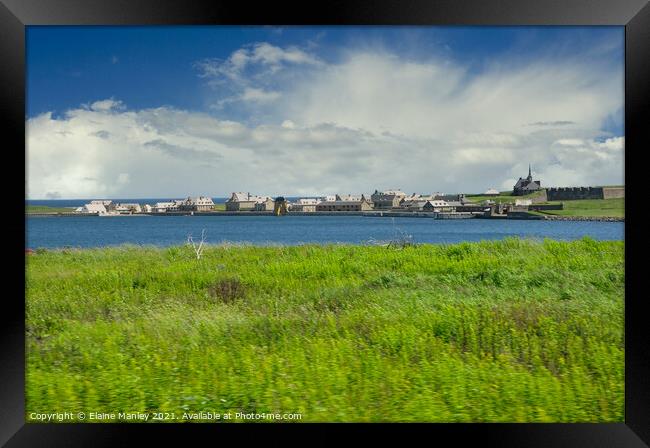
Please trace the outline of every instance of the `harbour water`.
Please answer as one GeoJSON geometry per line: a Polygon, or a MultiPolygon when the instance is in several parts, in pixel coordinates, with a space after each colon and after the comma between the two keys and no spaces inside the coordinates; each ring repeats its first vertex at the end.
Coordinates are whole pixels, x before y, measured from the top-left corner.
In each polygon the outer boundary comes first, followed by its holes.
{"type": "Polygon", "coordinates": [[[422,218],[399,218],[352,216],[161,216],[141,215],[137,216],[93,217],[76,216],[70,217],[42,216],[26,217],[26,248],[100,247],[127,244],[165,246],[185,244],[190,233],[196,240],[204,228],[207,244],[229,243],[263,245],[282,245],[342,243],[351,244],[379,243],[397,239],[409,238],[416,243],[456,243],[466,241],[492,240],[513,237],[540,239],[573,240],[587,236],[597,240],[624,240],[624,222],[492,220],[477,219],[455,220],[441,220],[422,218]]]}

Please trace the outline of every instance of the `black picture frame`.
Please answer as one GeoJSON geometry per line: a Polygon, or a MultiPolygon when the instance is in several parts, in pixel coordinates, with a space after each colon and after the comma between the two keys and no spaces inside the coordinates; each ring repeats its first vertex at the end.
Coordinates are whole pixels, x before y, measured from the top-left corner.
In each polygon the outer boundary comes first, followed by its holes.
{"type": "Polygon", "coordinates": [[[21,152],[25,145],[25,63],[25,25],[181,25],[201,24],[290,25],[294,24],[407,25],[625,25],[625,177],[627,204],[635,204],[641,182],[645,181],[642,163],[635,163],[650,146],[646,123],[650,101],[650,6],[647,0],[504,0],[497,1],[447,0],[443,1],[421,0],[330,1],[298,4],[267,2],[256,5],[228,0],[208,2],[185,0],[0,0],[0,113],[7,130],[3,135],[5,155],[10,157],[3,176],[4,189],[17,199],[5,205],[6,249],[12,259],[5,273],[5,283],[16,287],[3,295],[1,319],[0,380],[0,443],[10,447],[27,446],[126,446],[138,435],[170,441],[173,436],[190,444],[197,432],[219,443],[225,434],[262,444],[290,442],[297,431],[306,436],[315,430],[323,440],[337,441],[354,433],[364,438],[393,436],[405,441],[414,431],[432,443],[445,439],[462,444],[470,440],[489,445],[526,447],[571,446],[607,447],[618,446],[641,447],[650,445],[650,377],[649,334],[646,330],[642,269],[644,249],[639,207],[625,206],[626,263],[625,350],[625,422],[617,424],[403,424],[253,425],[245,424],[195,425],[45,424],[25,423],[24,387],[25,383],[25,329],[24,288],[25,268],[12,258],[24,257],[24,240],[15,236],[24,231],[24,185],[19,168],[26,162],[21,152]]]}

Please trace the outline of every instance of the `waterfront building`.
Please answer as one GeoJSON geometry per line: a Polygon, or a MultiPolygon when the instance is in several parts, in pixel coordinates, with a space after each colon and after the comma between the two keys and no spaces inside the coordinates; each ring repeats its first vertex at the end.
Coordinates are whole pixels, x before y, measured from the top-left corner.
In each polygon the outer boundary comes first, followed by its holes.
{"type": "Polygon", "coordinates": [[[185,202],[185,200],[171,200],[170,202],[158,203],[163,205],[165,209],[160,211],[162,212],[177,212],[182,210],[183,205],[185,202]]]}
{"type": "Polygon", "coordinates": [[[381,192],[377,190],[371,195],[371,200],[373,203],[375,209],[390,209],[399,207],[401,200],[405,198],[406,194],[398,189],[399,190],[389,190],[381,192]]]}
{"type": "Polygon", "coordinates": [[[531,167],[529,164],[529,172],[526,178],[520,178],[516,183],[513,188],[513,195],[518,196],[525,195],[537,191],[541,189],[541,181],[537,180],[537,181],[533,180],[531,169],[531,167]]]}
{"type": "Polygon", "coordinates": [[[268,201],[271,198],[267,196],[262,196],[252,195],[249,193],[237,192],[233,192],[230,197],[225,203],[227,211],[250,211],[255,210],[256,204],[268,201]]]}
{"type": "Polygon", "coordinates": [[[89,204],[95,206],[99,205],[103,205],[107,213],[115,210],[115,208],[116,204],[111,201],[113,200],[91,200],[89,204]]]}
{"type": "Polygon", "coordinates": [[[159,202],[155,204],[155,205],[151,207],[152,212],[157,213],[164,213],[168,211],[171,211],[175,206],[175,202],[171,201],[167,202],[159,202]]]}
{"type": "Polygon", "coordinates": [[[178,205],[178,210],[181,211],[214,211],[214,204],[212,198],[203,196],[198,197],[189,197],[182,201],[178,205]]]}
{"type": "Polygon", "coordinates": [[[443,200],[449,202],[458,202],[462,204],[466,203],[471,202],[466,199],[465,194],[439,194],[435,195],[434,199],[439,200],[443,200]]]}
{"type": "Polygon", "coordinates": [[[420,200],[418,201],[410,201],[404,208],[408,211],[415,211],[438,212],[447,212],[454,211],[454,207],[446,201],[440,200],[420,200]]]}
{"type": "Polygon", "coordinates": [[[86,204],[80,208],[79,213],[104,215],[108,213],[106,206],[108,204],[104,204],[103,201],[92,201],[86,204]]]}
{"type": "Polygon", "coordinates": [[[359,200],[349,199],[338,199],[335,201],[329,201],[321,202],[316,205],[316,211],[333,211],[337,212],[354,211],[369,211],[373,209],[372,202],[366,199],[364,195],[360,195],[359,200]]]}
{"type": "Polygon", "coordinates": [[[141,213],[143,208],[139,205],[141,204],[134,203],[116,203],[113,211],[120,214],[124,214],[141,213]]]}
{"type": "Polygon", "coordinates": [[[445,201],[449,207],[460,207],[466,205],[466,203],[461,201],[455,201],[451,200],[449,201],[445,201]]]}
{"type": "Polygon", "coordinates": [[[442,193],[431,193],[433,194],[423,195],[419,195],[419,200],[426,201],[432,201],[436,200],[436,196],[442,195],[442,193]]]}
{"type": "Polygon", "coordinates": [[[275,206],[275,201],[273,198],[269,197],[265,197],[263,198],[265,199],[255,203],[254,210],[257,211],[267,211],[271,212],[274,210],[275,206]]]}
{"type": "Polygon", "coordinates": [[[427,201],[435,199],[435,194],[429,195],[425,195],[414,193],[410,195],[406,195],[400,199],[397,207],[404,209],[407,209],[417,203],[423,204],[427,201]]]}
{"type": "Polygon", "coordinates": [[[364,194],[356,194],[338,195],[338,193],[335,197],[336,199],[334,200],[339,201],[352,201],[354,202],[364,200],[366,199],[364,194]]]}
{"type": "Polygon", "coordinates": [[[498,190],[491,188],[492,189],[488,189],[484,194],[485,195],[493,196],[497,196],[501,194],[500,193],[498,190]]]}
{"type": "Polygon", "coordinates": [[[429,201],[425,200],[422,201],[418,200],[413,200],[405,203],[401,206],[407,211],[431,211],[432,207],[429,201]]]}
{"type": "MultiPolygon", "coordinates": [[[[306,212],[315,212],[317,204],[321,202],[321,199],[309,198],[300,198],[289,206],[291,211],[306,212]]],[[[333,202],[332,200],[327,202],[333,202]]]]}

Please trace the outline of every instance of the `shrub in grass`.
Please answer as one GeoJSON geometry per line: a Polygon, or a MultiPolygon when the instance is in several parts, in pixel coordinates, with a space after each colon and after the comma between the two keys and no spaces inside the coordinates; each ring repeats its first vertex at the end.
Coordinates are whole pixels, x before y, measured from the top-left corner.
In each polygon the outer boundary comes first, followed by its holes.
{"type": "Polygon", "coordinates": [[[223,279],[219,279],[208,287],[208,296],[220,302],[229,304],[245,297],[246,293],[246,289],[243,283],[237,278],[227,278],[223,279]]]}

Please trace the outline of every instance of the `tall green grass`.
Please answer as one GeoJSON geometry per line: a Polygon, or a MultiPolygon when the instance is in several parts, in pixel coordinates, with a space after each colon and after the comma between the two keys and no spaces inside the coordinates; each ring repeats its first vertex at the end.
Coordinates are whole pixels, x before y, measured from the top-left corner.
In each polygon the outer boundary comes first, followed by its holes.
{"type": "Polygon", "coordinates": [[[365,246],[208,247],[199,261],[188,247],[155,248],[131,247],[81,250],[39,251],[26,259],[27,351],[26,405],[28,421],[31,412],[77,411],[94,412],[169,411],[180,417],[184,411],[302,413],[304,421],[557,422],[623,422],[624,394],[623,294],[624,290],[623,242],[597,242],[589,239],[567,242],[507,239],[502,241],[409,247],[399,250],[365,246]]]}
{"type": "Polygon", "coordinates": [[[75,208],[60,207],[56,207],[37,205],[25,205],[25,214],[36,213],[70,213],[74,212],[75,208]]]}
{"type": "Polygon", "coordinates": [[[592,216],[615,217],[624,217],[625,206],[624,205],[624,198],[613,198],[609,199],[602,199],[580,200],[563,201],[549,202],[553,204],[563,203],[564,207],[563,210],[555,210],[543,211],[547,214],[566,216],[592,216]]]}

